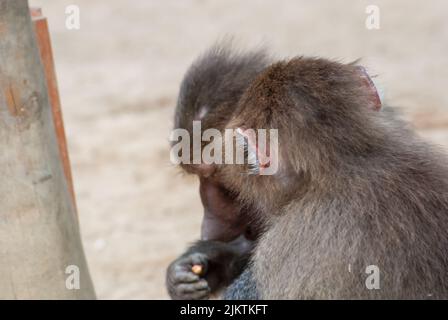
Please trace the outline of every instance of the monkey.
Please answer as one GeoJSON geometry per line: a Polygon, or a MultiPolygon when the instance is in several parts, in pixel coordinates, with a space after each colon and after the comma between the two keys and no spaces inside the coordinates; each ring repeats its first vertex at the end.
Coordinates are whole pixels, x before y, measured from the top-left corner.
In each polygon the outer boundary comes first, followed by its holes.
{"type": "MultiPolygon", "coordinates": [[[[230,190],[225,189],[219,182],[210,177],[211,171],[204,166],[180,164],[185,172],[199,176],[200,184],[200,195],[204,210],[204,215],[201,230],[201,239],[189,247],[184,254],[171,263],[167,270],[166,281],[167,291],[172,299],[204,299],[216,294],[223,288],[229,285],[245,269],[259,232],[259,225],[251,222],[250,208],[236,201],[236,194],[230,190]],[[193,265],[199,265],[203,268],[201,276],[192,272],[193,265]]],[[[187,129],[191,133],[193,120],[201,120],[203,129],[212,128],[223,129],[230,117],[244,91],[261,71],[270,63],[271,59],[262,47],[248,52],[235,52],[231,50],[232,43],[227,42],[223,44],[216,44],[194,62],[186,73],[182,82],[175,113],[174,127],[187,129]]]]}
{"type": "MultiPolygon", "coordinates": [[[[436,147],[422,140],[391,106],[382,105],[376,90],[365,70],[355,63],[346,64],[321,58],[298,57],[265,64],[235,98],[234,107],[204,114],[205,123],[219,123],[218,129],[235,128],[244,133],[247,128],[278,129],[279,141],[277,153],[278,171],[271,175],[255,174],[263,171],[259,163],[257,170],[246,164],[197,165],[198,172],[220,186],[228,194],[238,214],[231,216],[241,221],[248,221],[243,230],[255,224],[260,226],[247,259],[235,279],[226,282],[223,299],[448,299],[448,162],[445,154],[436,147]],[[370,289],[366,281],[366,271],[368,266],[375,266],[380,274],[380,285],[370,289]]],[[[246,136],[241,142],[254,147],[247,149],[251,157],[262,158],[257,142],[246,136]]],[[[176,117],[189,119],[185,110],[179,109],[176,117]]],[[[228,239],[218,239],[229,247],[228,239]]]]}
{"type": "Polygon", "coordinates": [[[260,75],[245,92],[228,126],[278,128],[280,137],[279,154],[280,171],[272,176],[239,176],[234,166],[223,166],[218,169],[224,186],[231,190],[238,190],[240,201],[258,205],[260,216],[268,226],[258,241],[247,270],[226,290],[225,299],[253,297],[255,289],[259,299],[448,299],[448,168],[446,156],[435,147],[421,140],[391,107],[379,108],[379,98],[370,81],[366,81],[364,69],[352,64],[344,64],[323,59],[299,57],[273,64],[260,75]],[[372,265],[378,267],[381,275],[379,288],[369,289],[366,284],[365,268],[372,265]]]}

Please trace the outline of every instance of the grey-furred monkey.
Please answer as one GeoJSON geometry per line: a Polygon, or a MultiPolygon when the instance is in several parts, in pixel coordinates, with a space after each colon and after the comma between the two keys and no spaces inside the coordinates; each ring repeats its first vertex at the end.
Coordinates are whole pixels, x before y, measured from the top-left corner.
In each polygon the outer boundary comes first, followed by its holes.
{"type": "MultiPolygon", "coordinates": [[[[224,299],[448,299],[448,162],[446,157],[434,147],[423,141],[387,106],[382,106],[375,88],[363,68],[354,64],[344,64],[323,59],[299,57],[273,63],[263,52],[234,53],[228,49],[215,47],[193,63],[182,83],[175,119],[175,127],[192,131],[192,120],[202,120],[202,129],[279,129],[278,170],[274,175],[257,175],[249,165],[182,165],[183,169],[200,177],[200,192],[204,207],[202,239],[171,264],[167,272],[167,286],[171,297],[178,299],[203,299],[225,286],[224,299]],[[366,285],[366,268],[373,265],[379,273],[379,284],[373,288],[366,285]],[[193,264],[204,265],[204,275],[196,275],[190,270],[193,264]]],[[[247,149],[256,157],[260,156],[256,147],[247,149]]]]}

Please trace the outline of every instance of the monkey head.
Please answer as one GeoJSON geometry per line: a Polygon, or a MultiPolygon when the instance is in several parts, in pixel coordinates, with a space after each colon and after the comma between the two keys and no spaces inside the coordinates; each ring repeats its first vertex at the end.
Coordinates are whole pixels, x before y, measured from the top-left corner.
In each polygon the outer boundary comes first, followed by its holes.
{"type": "Polygon", "coordinates": [[[300,198],[300,194],[312,190],[315,184],[329,182],[323,180],[337,170],[346,169],[350,162],[381,145],[382,133],[378,131],[378,112],[381,102],[374,86],[364,69],[353,64],[343,64],[322,59],[298,58],[268,65],[269,61],[263,51],[237,55],[220,47],[215,47],[197,60],[189,69],[182,83],[175,116],[175,128],[183,128],[193,136],[193,121],[201,121],[201,131],[213,128],[221,132],[231,128],[235,133],[231,138],[236,149],[240,146],[244,152],[244,162],[239,164],[180,164],[185,171],[198,175],[200,180],[200,194],[204,209],[202,236],[204,240],[230,241],[242,234],[249,233],[248,237],[256,238],[259,230],[272,213],[278,212],[291,200],[300,198]],[[266,141],[262,144],[256,135],[258,129],[278,131],[278,145],[272,149],[273,136],[266,134],[266,141]],[[274,164],[277,169],[271,174],[265,174],[274,164]],[[254,225],[254,215],[258,224],[254,225]]]}
{"type": "MultiPolygon", "coordinates": [[[[266,213],[262,217],[278,212],[292,200],[301,199],[304,194],[318,187],[331,188],[339,173],[356,168],[355,163],[362,160],[365,156],[384,148],[388,121],[386,114],[381,112],[381,100],[374,84],[364,68],[353,64],[344,64],[323,59],[301,57],[272,64],[257,76],[241,97],[235,110],[225,128],[237,129],[244,134],[247,128],[261,128],[269,130],[278,129],[278,149],[268,150],[270,157],[276,160],[278,168],[273,175],[252,174],[254,170],[249,166],[244,167],[221,165],[217,174],[225,187],[231,190],[238,190],[238,201],[248,206],[256,208],[257,212],[266,213]]],[[[245,136],[244,143],[249,145],[249,158],[263,159],[267,151],[258,149],[258,142],[253,137],[245,136]]],[[[260,165],[254,172],[262,172],[260,165]]]]}
{"type": "MultiPolygon", "coordinates": [[[[269,59],[265,52],[261,50],[243,53],[236,53],[231,51],[228,46],[217,46],[209,50],[195,61],[188,70],[182,82],[178,98],[173,127],[187,130],[190,137],[193,137],[193,121],[201,121],[202,131],[212,128],[222,131],[230,120],[241,96],[255,78],[269,63],[269,59]]],[[[201,236],[202,240],[213,240],[230,241],[244,233],[249,238],[255,237],[251,228],[248,228],[249,221],[248,208],[236,201],[238,192],[225,188],[216,172],[216,166],[212,165],[180,163],[180,166],[188,173],[198,175],[200,183],[200,195],[204,210],[201,236]]]]}

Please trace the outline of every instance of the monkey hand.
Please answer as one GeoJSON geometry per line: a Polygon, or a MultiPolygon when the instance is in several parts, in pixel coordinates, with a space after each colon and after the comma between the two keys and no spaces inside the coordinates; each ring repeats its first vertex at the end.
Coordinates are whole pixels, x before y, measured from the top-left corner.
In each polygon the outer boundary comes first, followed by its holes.
{"type": "Polygon", "coordinates": [[[194,252],[183,255],[170,264],[167,271],[166,281],[168,292],[171,298],[177,300],[193,300],[208,299],[211,291],[207,280],[200,276],[203,275],[207,272],[208,264],[208,257],[203,253],[194,252]],[[201,270],[199,275],[194,272],[195,268],[193,266],[201,270]],[[201,269],[196,267],[201,266],[201,269]]]}

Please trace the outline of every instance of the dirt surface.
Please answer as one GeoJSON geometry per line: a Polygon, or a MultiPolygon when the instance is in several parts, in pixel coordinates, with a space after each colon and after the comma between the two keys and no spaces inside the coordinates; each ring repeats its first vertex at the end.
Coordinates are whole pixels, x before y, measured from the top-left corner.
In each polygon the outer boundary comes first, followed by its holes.
{"type": "Polygon", "coordinates": [[[77,198],[82,235],[87,256],[98,297],[104,299],[165,299],[164,272],[169,262],[183,251],[186,245],[198,237],[201,213],[197,181],[180,173],[169,161],[168,137],[179,83],[190,61],[218,38],[228,34],[236,36],[238,43],[248,46],[265,43],[276,56],[312,55],[338,59],[347,63],[360,57],[372,73],[378,74],[390,104],[402,108],[404,113],[424,136],[438,144],[448,146],[448,58],[448,1],[374,1],[381,11],[381,30],[366,30],[365,25],[367,1],[203,1],[45,0],[30,0],[31,5],[40,6],[49,20],[77,198]],[[81,30],[68,30],[65,26],[65,9],[70,3],[80,7],[81,30]]]}

